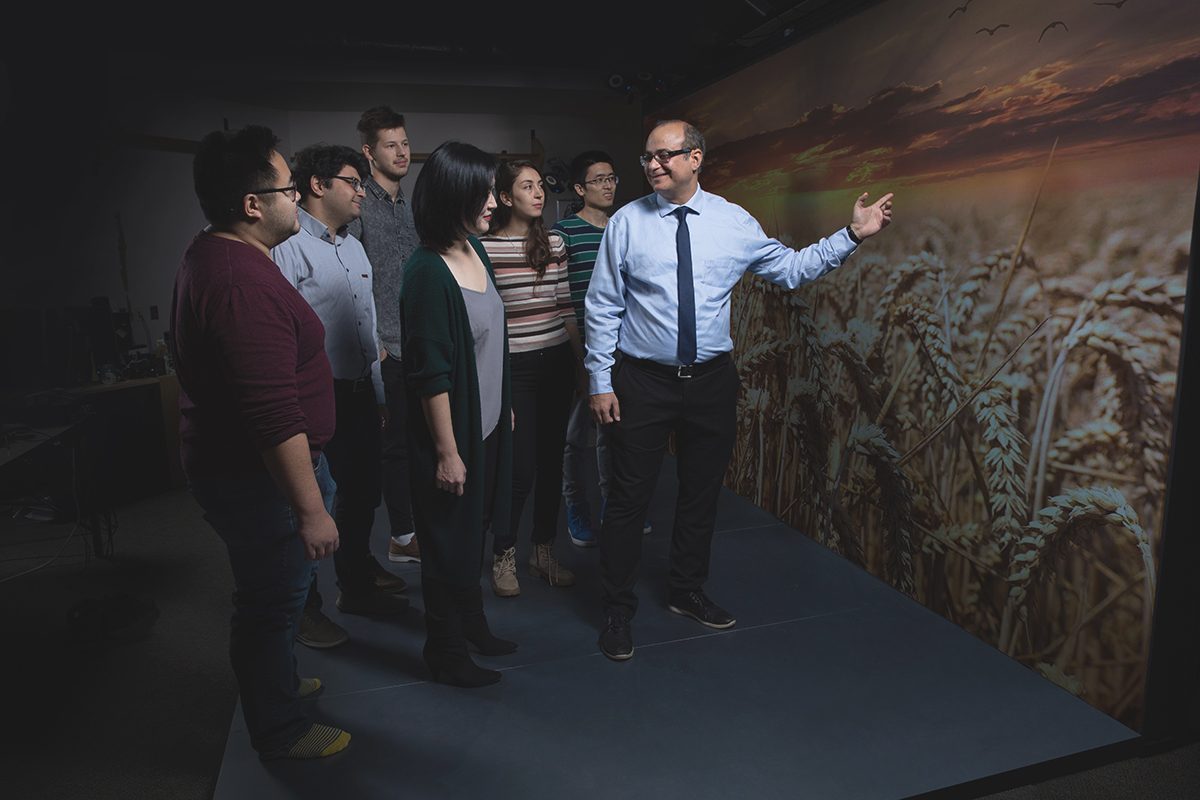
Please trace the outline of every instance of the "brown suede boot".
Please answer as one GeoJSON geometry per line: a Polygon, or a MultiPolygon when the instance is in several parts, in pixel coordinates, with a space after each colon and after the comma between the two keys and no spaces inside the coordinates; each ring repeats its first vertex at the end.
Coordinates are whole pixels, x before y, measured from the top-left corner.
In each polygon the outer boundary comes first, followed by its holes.
{"type": "Polygon", "coordinates": [[[495,594],[501,597],[511,597],[520,595],[520,587],[516,575],[515,559],[516,547],[506,549],[502,554],[494,556],[492,568],[492,587],[495,594]]]}
{"type": "Polygon", "coordinates": [[[551,586],[562,587],[567,587],[575,584],[575,577],[573,573],[559,563],[553,554],[553,541],[536,545],[530,559],[529,564],[530,573],[536,577],[544,578],[551,586]]]}

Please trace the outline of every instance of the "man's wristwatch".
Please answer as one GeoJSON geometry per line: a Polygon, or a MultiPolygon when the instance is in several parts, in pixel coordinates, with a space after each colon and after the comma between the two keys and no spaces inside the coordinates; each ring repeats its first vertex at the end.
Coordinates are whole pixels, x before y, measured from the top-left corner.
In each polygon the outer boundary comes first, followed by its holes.
{"type": "Polygon", "coordinates": [[[845,230],[852,241],[855,245],[860,245],[863,240],[855,235],[850,225],[847,225],[845,230]]]}

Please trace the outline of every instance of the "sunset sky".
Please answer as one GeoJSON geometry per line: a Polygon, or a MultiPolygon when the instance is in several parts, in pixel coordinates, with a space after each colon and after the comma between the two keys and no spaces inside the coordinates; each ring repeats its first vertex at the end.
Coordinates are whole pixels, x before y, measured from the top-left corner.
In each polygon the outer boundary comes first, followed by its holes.
{"type": "Polygon", "coordinates": [[[1072,186],[1141,177],[1195,175],[1200,162],[1200,4],[1164,0],[1129,0],[1119,9],[1085,0],[972,0],[966,11],[950,16],[958,1],[889,0],[658,112],[655,117],[680,116],[696,123],[708,137],[709,151],[702,183],[730,195],[826,192],[887,184],[894,187],[963,182],[964,177],[1027,173],[1044,163],[1054,138],[1060,139],[1055,164],[1070,173],[1072,186]],[[1007,23],[992,36],[976,30],[1007,23]],[[1055,20],[1066,24],[1044,31],[1055,20]]]}

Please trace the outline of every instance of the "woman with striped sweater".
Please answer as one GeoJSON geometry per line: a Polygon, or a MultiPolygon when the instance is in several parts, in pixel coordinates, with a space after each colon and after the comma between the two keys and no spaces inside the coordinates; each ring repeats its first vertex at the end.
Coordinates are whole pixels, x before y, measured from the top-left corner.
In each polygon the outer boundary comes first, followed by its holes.
{"type": "Polygon", "coordinates": [[[529,492],[535,492],[532,531],[533,550],[529,562],[530,573],[554,586],[573,586],[575,576],[558,562],[553,553],[561,494],[562,458],[568,414],[575,386],[585,379],[581,369],[582,347],[570,297],[565,244],[557,234],[548,233],[541,218],[545,196],[542,175],[531,161],[502,161],[496,172],[497,204],[489,234],[481,239],[495,272],[496,284],[505,306],[509,339],[512,399],[516,420],[514,434],[511,521],[507,534],[495,537],[492,586],[498,596],[517,596],[520,591],[515,568],[517,529],[529,492]]]}

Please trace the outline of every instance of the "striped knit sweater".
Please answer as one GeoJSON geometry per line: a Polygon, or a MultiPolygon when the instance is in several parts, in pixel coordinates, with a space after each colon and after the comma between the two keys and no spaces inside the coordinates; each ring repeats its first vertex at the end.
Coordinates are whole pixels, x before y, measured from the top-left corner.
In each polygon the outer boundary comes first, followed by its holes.
{"type": "Polygon", "coordinates": [[[551,258],[542,277],[525,261],[525,237],[483,236],[481,241],[493,266],[496,285],[506,309],[510,353],[530,352],[568,342],[568,337],[563,322],[574,314],[569,287],[566,248],[562,238],[550,232],[551,258]]]}
{"type": "Polygon", "coordinates": [[[568,268],[571,296],[581,337],[584,333],[585,299],[604,230],[591,224],[576,214],[556,222],[552,230],[562,235],[566,244],[568,255],[568,268]]]}

